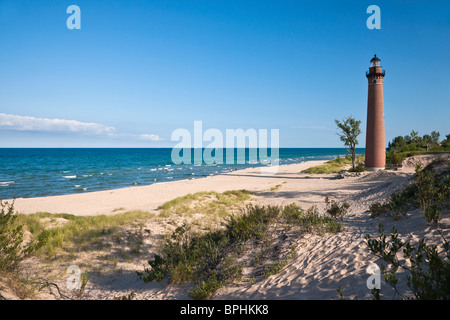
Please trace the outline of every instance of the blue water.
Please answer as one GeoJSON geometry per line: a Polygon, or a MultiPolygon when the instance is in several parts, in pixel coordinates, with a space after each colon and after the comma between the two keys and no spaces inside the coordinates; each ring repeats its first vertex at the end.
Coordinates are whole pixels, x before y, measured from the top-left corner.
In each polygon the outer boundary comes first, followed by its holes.
{"type": "MultiPolygon", "coordinates": [[[[147,149],[137,148],[110,149],[106,148],[16,148],[0,148],[0,199],[24,198],[79,193],[111,189],[173,181],[190,179],[219,174],[242,168],[262,165],[247,162],[243,164],[233,164],[201,165],[187,164],[175,165],[171,159],[172,148],[151,148],[147,149]]],[[[322,160],[331,159],[347,153],[345,148],[280,148],[279,153],[280,164],[298,163],[310,160],[322,160]]],[[[363,154],[365,149],[357,149],[357,154],[363,154]]],[[[248,148],[246,159],[248,159],[248,148]]]]}

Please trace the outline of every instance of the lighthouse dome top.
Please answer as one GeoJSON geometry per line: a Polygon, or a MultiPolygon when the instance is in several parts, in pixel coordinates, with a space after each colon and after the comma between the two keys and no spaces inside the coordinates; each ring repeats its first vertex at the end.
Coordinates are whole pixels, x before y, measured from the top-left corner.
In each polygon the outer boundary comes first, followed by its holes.
{"type": "Polygon", "coordinates": [[[372,67],[381,66],[380,63],[381,59],[379,59],[376,55],[376,53],[373,58],[370,60],[371,64],[370,66],[372,67]]]}

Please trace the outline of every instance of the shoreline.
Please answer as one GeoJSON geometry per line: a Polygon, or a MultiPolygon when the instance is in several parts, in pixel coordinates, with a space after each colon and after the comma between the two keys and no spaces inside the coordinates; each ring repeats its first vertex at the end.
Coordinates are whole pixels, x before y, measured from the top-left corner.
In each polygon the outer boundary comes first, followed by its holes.
{"type": "MultiPolygon", "coordinates": [[[[80,194],[27,199],[17,199],[19,212],[28,207],[32,213],[44,208],[56,213],[72,213],[77,215],[102,214],[111,216],[133,210],[156,212],[158,206],[177,197],[202,191],[221,191],[245,189],[252,192],[250,202],[259,206],[286,206],[294,203],[305,211],[316,205],[318,213],[325,214],[327,206],[324,201],[326,197],[339,203],[349,203],[349,209],[342,221],[345,225],[341,232],[285,234],[289,242],[297,245],[292,257],[280,271],[266,278],[257,278],[256,282],[239,281],[217,290],[212,299],[228,300],[263,299],[308,299],[331,300],[340,298],[336,288],[345,289],[345,299],[372,299],[371,292],[367,286],[367,267],[380,262],[369,250],[366,243],[366,234],[374,238],[378,236],[378,226],[381,222],[387,231],[396,228],[405,240],[413,234],[414,239],[426,239],[432,245],[442,240],[440,232],[433,232],[419,209],[413,209],[398,221],[388,214],[372,217],[368,210],[372,204],[385,202],[390,195],[403,189],[413,178],[415,164],[430,162],[422,157],[415,157],[401,170],[367,171],[336,180],[336,174],[315,174],[299,173],[304,169],[326,161],[311,161],[280,166],[277,175],[261,175],[260,168],[249,168],[219,175],[191,180],[80,194]],[[123,210],[113,211],[120,206],[123,210]]],[[[135,300],[148,300],[190,299],[188,292],[192,287],[192,283],[172,284],[167,285],[155,282],[144,282],[135,273],[142,272],[152,256],[157,254],[161,239],[186,223],[197,226],[209,218],[208,213],[195,213],[187,216],[174,211],[168,216],[148,218],[141,225],[124,225],[108,236],[101,235],[97,240],[82,246],[74,252],[63,252],[55,262],[33,257],[24,265],[24,270],[29,270],[44,277],[51,277],[68,297],[72,292],[66,287],[67,265],[78,265],[92,276],[83,293],[83,299],[94,300],[111,300],[132,295],[135,300]],[[140,243],[138,253],[131,256],[136,240],[140,243]]],[[[39,293],[38,299],[59,299],[51,291],[39,293]]],[[[257,247],[250,247],[246,257],[253,259],[258,252],[257,247]]],[[[392,297],[393,289],[383,285],[383,297],[392,297]]],[[[445,223],[444,236],[450,235],[450,223],[445,223]]],[[[398,289],[407,293],[406,281],[402,281],[398,289]]],[[[448,222],[450,218],[448,210],[442,215],[448,222]]],[[[244,270],[244,275],[249,276],[251,270],[251,266],[244,270]]],[[[53,223],[58,225],[59,219],[53,223]]]]}
{"type": "MultiPolygon", "coordinates": [[[[199,166],[193,163],[174,165],[171,160],[171,148],[166,150],[151,148],[131,150],[114,148],[96,150],[67,148],[63,149],[51,148],[46,149],[38,148],[33,149],[23,148],[18,148],[10,152],[0,149],[0,156],[3,160],[0,172],[0,200],[10,200],[14,198],[33,198],[101,191],[154,184],[209,176],[252,167],[251,160],[244,163],[237,163],[237,157],[231,164],[224,159],[223,163],[199,166]]],[[[345,156],[346,152],[345,148],[279,148],[279,165],[293,164],[307,161],[322,160],[330,160],[339,156],[345,156]]],[[[268,165],[263,161],[259,161],[253,165],[257,167],[268,165]]],[[[250,157],[246,148],[246,158],[250,157]]]]}
{"type": "MultiPolygon", "coordinates": [[[[24,214],[30,214],[38,212],[59,213],[66,213],[80,216],[97,215],[111,215],[134,210],[155,212],[159,205],[176,198],[190,193],[211,191],[220,192],[241,189],[260,192],[281,183],[281,180],[292,179],[294,175],[303,176],[300,171],[310,167],[322,164],[329,160],[313,160],[299,163],[280,165],[276,174],[261,171],[270,167],[259,167],[247,168],[205,177],[164,182],[141,186],[135,186],[73,194],[27,198],[16,198],[14,203],[15,211],[24,214]]],[[[11,198],[3,201],[12,202],[11,198]]]]}

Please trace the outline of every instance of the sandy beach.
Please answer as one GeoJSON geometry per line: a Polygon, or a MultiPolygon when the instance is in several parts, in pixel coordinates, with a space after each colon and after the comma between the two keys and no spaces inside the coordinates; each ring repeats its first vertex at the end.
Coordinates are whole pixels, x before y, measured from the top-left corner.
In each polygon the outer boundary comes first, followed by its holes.
{"type": "Polygon", "coordinates": [[[188,180],[185,180],[111,190],[68,195],[32,198],[18,198],[15,202],[15,207],[18,212],[25,213],[45,212],[54,213],[65,213],[77,215],[105,215],[116,214],[119,208],[124,208],[118,211],[141,210],[153,212],[160,205],[177,197],[192,193],[207,191],[223,192],[229,190],[236,190],[243,189],[254,192],[263,192],[281,183],[286,182],[285,191],[301,190],[306,191],[316,184],[314,179],[310,181],[301,181],[307,175],[298,173],[309,167],[319,165],[326,161],[311,161],[302,163],[280,166],[276,175],[264,172],[267,167],[243,169],[224,174],[188,180]]]}
{"type": "MultiPolygon", "coordinates": [[[[381,263],[369,252],[364,238],[367,233],[376,238],[379,223],[385,224],[385,230],[389,230],[394,226],[409,239],[425,238],[438,242],[439,234],[429,226],[417,210],[408,213],[404,219],[396,221],[389,217],[371,218],[367,211],[370,204],[384,200],[394,192],[400,190],[413,177],[415,162],[411,162],[401,170],[393,171],[364,172],[338,179],[335,174],[314,174],[299,173],[303,169],[321,164],[325,161],[311,161],[303,163],[280,166],[277,174],[261,174],[260,168],[251,168],[210,177],[145,186],[81,194],[23,199],[16,199],[15,208],[19,213],[31,213],[41,211],[53,213],[67,213],[75,215],[110,215],[131,210],[141,210],[158,213],[158,206],[177,197],[201,191],[223,192],[229,190],[245,189],[254,193],[251,202],[262,205],[286,205],[295,203],[306,209],[315,204],[321,211],[325,208],[324,198],[328,197],[337,201],[345,201],[350,204],[349,212],[344,219],[345,228],[343,232],[322,235],[308,234],[296,239],[298,245],[294,257],[280,273],[251,284],[240,284],[218,290],[213,299],[339,299],[337,287],[344,288],[344,299],[371,299],[370,291],[365,284],[369,275],[366,270],[371,263],[381,263]]],[[[136,271],[142,271],[151,252],[155,250],[157,238],[174,229],[174,225],[149,223],[146,227],[150,232],[144,239],[143,253],[140,258],[118,264],[114,270],[92,275],[84,293],[83,299],[113,299],[133,292],[134,299],[188,299],[187,292],[189,284],[176,286],[158,282],[145,283],[136,275],[136,271]]],[[[385,298],[390,298],[394,293],[387,284],[383,284],[385,298]]],[[[42,299],[54,299],[55,295],[42,294],[42,299]]],[[[62,276],[67,265],[57,266],[62,276]]],[[[63,289],[65,279],[55,279],[63,289]]],[[[407,283],[404,279],[399,286],[405,289],[407,283]]],[[[32,264],[36,269],[38,264],[33,260],[32,264]]],[[[449,234],[447,227],[445,234],[449,234]]]]}

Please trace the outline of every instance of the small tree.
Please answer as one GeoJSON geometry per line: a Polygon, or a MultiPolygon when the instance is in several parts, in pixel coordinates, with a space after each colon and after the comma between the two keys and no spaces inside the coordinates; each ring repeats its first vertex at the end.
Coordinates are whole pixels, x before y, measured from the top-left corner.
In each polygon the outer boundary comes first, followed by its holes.
{"type": "Polygon", "coordinates": [[[430,147],[433,146],[439,146],[439,141],[440,133],[432,130],[431,135],[425,134],[422,138],[422,140],[426,147],[427,152],[428,152],[430,147]]]}
{"type": "Polygon", "coordinates": [[[388,143],[388,150],[391,151],[391,150],[397,152],[401,151],[406,145],[406,142],[404,137],[402,136],[398,136],[391,140],[393,141],[388,143]]]}
{"type": "Polygon", "coordinates": [[[432,131],[431,133],[432,143],[436,145],[440,145],[439,144],[440,133],[436,131],[432,131]]]}
{"type": "Polygon", "coordinates": [[[448,134],[447,136],[446,134],[446,139],[442,141],[442,146],[445,148],[450,147],[450,134],[448,134]]]}
{"type": "Polygon", "coordinates": [[[342,133],[338,133],[340,139],[348,149],[347,149],[350,154],[351,152],[352,162],[352,168],[355,169],[355,161],[356,157],[355,152],[356,145],[358,144],[357,136],[361,133],[360,126],[361,120],[356,120],[350,116],[346,118],[341,122],[335,119],[337,125],[342,131],[342,133]]]}
{"type": "Polygon", "coordinates": [[[423,143],[424,143],[426,147],[426,151],[428,152],[429,151],[429,147],[432,145],[433,141],[431,136],[427,134],[426,134],[422,137],[423,143]]]}
{"type": "Polygon", "coordinates": [[[415,143],[416,144],[421,142],[421,138],[418,133],[417,131],[412,130],[410,136],[411,143],[415,143]]]}

